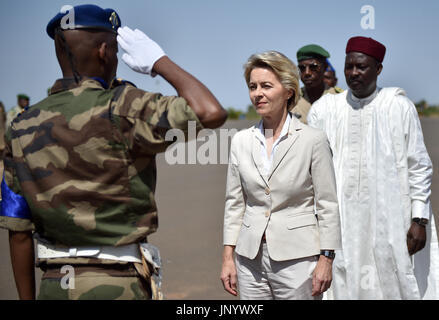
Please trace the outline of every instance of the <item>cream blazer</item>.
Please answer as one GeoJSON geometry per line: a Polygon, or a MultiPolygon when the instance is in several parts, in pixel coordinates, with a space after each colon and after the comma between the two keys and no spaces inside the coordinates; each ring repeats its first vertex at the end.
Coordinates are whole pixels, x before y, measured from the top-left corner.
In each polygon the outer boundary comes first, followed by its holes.
{"type": "Polygon", "coordinates": [[[331,150],[325,133],[303,124],[293,116],[288,131],[288,137],[280,142],[274,156],[271,174],[264,176],[260,142],[256,137],[257,125],[239,132],[232,138],[228,170],[223,235],[225,245],[235,246],[235,252],[250,259],[254,259],[258,253],[262,237],[265,232],[268,251],[271,259],[278,261],[290,260],[319,254],[322,249],[341,249],[340,220],[337,199],[335,178],[331,150]]]}

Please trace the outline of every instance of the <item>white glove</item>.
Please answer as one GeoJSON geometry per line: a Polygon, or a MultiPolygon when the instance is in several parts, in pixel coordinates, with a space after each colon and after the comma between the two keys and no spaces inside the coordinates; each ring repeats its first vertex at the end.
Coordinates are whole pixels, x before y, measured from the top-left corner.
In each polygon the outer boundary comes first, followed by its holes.
{"type": "Polygon", "coordinates": [[[137,72],[145,74],[150,74],[153,78],[156,74],[152,70],[155,62],[166,55],[160,46],[141,31],[137,29],[133,30],[126,26],[119,28],[118,29],[118,33],[117,40],[119,44],[126,53],[123,54],[122,59],[131,69],[137,72]]]}

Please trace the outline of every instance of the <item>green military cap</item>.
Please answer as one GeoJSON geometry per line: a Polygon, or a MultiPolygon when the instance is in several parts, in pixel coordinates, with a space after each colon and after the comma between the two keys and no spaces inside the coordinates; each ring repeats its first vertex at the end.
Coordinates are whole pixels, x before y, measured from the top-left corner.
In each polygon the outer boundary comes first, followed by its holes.
{"type": "Polygon", "coordinates": [[[17,97],[17,99],[21,99],[30,100],[29,96],[28,96],[25,94],[18,94],[17,97]]]}
{"type": "Polygon", "coordinates": [[[315,58],[325,59],[330,57],[330,55],[325,49],[318,45],[314,44],[312,44],[304,46],[297,51],[297,59],[299,62],[303,60],[315,58]]]}

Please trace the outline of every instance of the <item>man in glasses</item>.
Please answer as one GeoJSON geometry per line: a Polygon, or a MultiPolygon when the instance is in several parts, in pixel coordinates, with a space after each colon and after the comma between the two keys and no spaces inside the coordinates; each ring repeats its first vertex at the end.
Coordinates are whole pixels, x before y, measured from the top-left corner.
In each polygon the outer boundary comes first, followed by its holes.
{"type": "Polygon", "coordinates": [[[301,97],[296,106],[292,109],[292,113],[305,124],[307,123],[307,116],[312,104],[322,96],[327,93],[335,94],[338,93],[333,87],[329,87],[324,81],[324,74],[328,67],[327,60],[330,56],[330,55],[325,49],[318,45],[314,44],[310,44],[300,48],[297,52],[298,67],[300,71],[301,80],[305,86],[301,88],[301,97]]]}
{"type": "Polygon", "coordinates": [[[439,293],[437,285],[439,262],[437,235],[430,202],[432,175],[432,164],[424,143],[422,129],[415,106],[401,88],[379,88],[376,82],[383,69],[382,64],[386,50],[385,46],[372,38],[354,37],[347,42],[344,73],[349,90],[337,95],[326,95],[313,104],[308,115],[308,125],[324,130],[327,134],[333,154],[342,227],[342,250],[338,252],[334,261],[333,290],[335,299],[438,299],[439,293]]]}

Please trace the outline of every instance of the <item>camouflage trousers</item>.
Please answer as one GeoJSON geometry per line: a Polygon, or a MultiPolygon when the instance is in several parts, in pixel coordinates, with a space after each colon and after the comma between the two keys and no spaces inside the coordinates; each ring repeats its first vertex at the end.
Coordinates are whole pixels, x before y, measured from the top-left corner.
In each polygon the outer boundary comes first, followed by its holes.
{"type": "Polygon", "coordinates": [[[148,300],[152,297],[150,284],[143,278],[139,274],[133,264],[121,265],[77,265],[67,266],[72,270],[68,273],[62,266],[56,265],[52,265],[45,268],[42,278],[39,291],[38,300],[148,300]]]}

